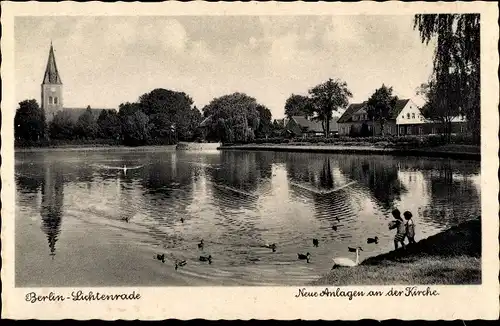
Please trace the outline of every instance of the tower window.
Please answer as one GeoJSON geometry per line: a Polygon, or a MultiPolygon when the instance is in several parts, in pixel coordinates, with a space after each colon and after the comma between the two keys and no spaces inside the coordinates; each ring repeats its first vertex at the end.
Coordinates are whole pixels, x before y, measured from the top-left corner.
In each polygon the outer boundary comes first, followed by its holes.
{"type": "Polygon", "coordinates": [[[53,99],[50,95],[49,98],[49,104],[53,104],[53,99]]]}
{"type": "Polygon", "coordinates": [[[58,104],[58,98],[56,97],[54,97],[54,104],[58,104]]]}

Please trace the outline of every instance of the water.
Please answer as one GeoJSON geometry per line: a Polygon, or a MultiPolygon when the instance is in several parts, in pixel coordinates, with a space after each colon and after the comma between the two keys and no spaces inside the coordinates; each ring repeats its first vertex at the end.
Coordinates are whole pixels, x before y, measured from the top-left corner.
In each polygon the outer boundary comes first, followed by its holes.
{"type": "Polygon", "coordinates": [[[355,257],[346,247],[362,246],[361,259],[392,250],[394,232],[387,230],[391,211],[395,206],[402,211],[409,210],[414,214],[417,241],[463,221],[480,216],[480,162],[429,158],[410,158],[386,156],[225,151],[176,151],[171,148],[148,148],[144,149],[47,150],[16,153],[16,286],[108,286],[231,285],[295,285],[308,283],[329,271],[334,257],[355,257]],[[311,263],[297,260],[297,253],[311,252],[311,263]],[[175,271],[173,262],[178,259],[187,260],[187,265],[175,271]],[[199,261],[199,255],[212,255],[212,264],[199,261]],[[157,253],[166,253],[165,264],[153,258],[157,253]],[[379,244],[367,244],[366,238],[378,236],[379,244]],[[266,243],[277,243],[277,252],[264,247],[266,243]],[[138,168],[126,171],[110,168],[125,166],[138,168]],[[196,246],[202,238],[205,244],[203,251],[196,246]],[[319,239],[319,247],[313,247],[312,238],[319,239]]]}

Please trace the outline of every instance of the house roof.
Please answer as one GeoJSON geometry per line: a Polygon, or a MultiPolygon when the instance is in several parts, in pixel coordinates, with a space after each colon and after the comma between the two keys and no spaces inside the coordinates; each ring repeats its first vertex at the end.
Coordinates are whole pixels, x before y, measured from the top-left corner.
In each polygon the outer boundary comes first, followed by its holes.
{"type": "Polygon", "coordinates": [[[393,110],[390,113],[390,119],[396,119],[397,117],[410,100],[408,99],[402,99],[397,101],[395,106],[393,110]]]}
{"type": "Polygon", "coordinates": [[[58,70],[56,65],[54,52],[52,44],[51,44],[49,52],[49,55],[45,72],[43,82],[43,84],[62,84],[62,81],[59,75],[58,70]]]}
{"type": "Polygon", "coordinates": [[[362,103],[354,103],[350,104],[346,110],[338,120],[337,122],[340,123],[344,123],[350,121],[352,117],[352,115],[361,109],[366,106],[366,101],[362,103]]]}
{"type": "MultiPolygon", "coordinates": [[[[366,107],[367,101],[366,101],[362,103],[356,103],[350,104],[346,111],[344,113],[340,118],[338,122],[340,123],[344,123],[352,121],[352,116],[357,112],[362,109],[366,107]]],[[[389,119],[396,119],[397,117],[410,100],[408,99],[401,99],[397,101],[394,108],[390,113],[389,119]]]]}
{"type": "MultiPolygon", "coordinates": [[[[315,132],[319,133],[323,132],[323,128],[321,122],[319,121],[313,121],[309,120],[303,116],[292,116],[291,119],[292,119],[302,128],[307,128],[307,132],[315,132]]],[[[330,121],[330,130],[334,131],[338,129],[337,126],[337,122],[338,118],[337,117],[333,117],[330,121]]]]}

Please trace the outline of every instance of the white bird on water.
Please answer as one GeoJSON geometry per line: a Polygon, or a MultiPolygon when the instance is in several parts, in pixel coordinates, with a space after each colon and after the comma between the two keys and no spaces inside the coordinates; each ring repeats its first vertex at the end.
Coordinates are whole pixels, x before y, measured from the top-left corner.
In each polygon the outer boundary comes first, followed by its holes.
{"type": "Polygon", "coordinates": [[[336,268],[337,267],[354,267],[358,265],[359,265],[359,251],[363,251],[362,247],[352,248],[349,247],[349,252],[356,252],[356,261],[353,261],[352,259],[344,257],[333,258],[334,265],[333,265],[332,269],[336,268]]]}
{"type": "Polygon", "coordinates": [[[142,168],[144,165],[128,167],[124,163],[123,167],[117,167],[107,166],[103,166],[101,165],[100,167],[105,169],[118,170],[123,170],[124,174],[126,174],[128,169],[129,170],[130,170],[142,168]]]}

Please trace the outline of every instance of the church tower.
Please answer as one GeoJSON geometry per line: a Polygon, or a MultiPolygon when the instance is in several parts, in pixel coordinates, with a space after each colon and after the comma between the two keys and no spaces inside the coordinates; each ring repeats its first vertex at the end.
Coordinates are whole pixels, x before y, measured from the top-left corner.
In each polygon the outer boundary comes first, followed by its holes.
{"type": "Polygon", "coordinates": [[[56,113],[63,108],[62,82],[57,69],[52,42],[51,44],[47,64],[43,80],[41,87],[41,106],[45,113],[47,121],[51,121],[56,113]]]}

